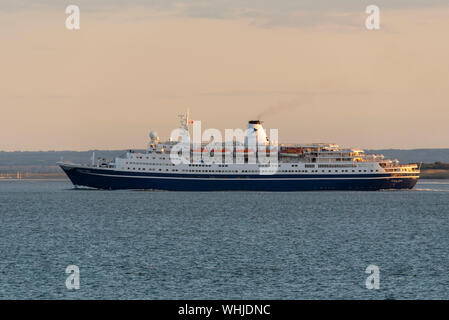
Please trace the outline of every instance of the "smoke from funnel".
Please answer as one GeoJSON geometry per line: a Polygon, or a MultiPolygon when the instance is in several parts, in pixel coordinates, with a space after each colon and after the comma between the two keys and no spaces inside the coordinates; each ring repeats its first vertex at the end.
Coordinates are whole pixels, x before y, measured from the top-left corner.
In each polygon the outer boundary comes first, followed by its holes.
{"type": "Polygon", "coordinates": [[[300,102],[296,101],[292,101],[288,102],[279,102],[273,105],[272,105],[257,115],[257,119],[261,120],[265,118],[266,117],[275,115],[281,113],[285,112],[292,111],[302,106],[303,106],[307,105],[305,101],[300,102]]]}

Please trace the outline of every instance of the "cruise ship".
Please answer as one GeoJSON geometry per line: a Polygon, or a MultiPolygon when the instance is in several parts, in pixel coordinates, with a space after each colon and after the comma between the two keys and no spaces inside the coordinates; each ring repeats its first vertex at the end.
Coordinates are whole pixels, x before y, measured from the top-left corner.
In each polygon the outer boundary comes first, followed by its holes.
{"type": "Polygon", "coordinates": [[[385,159],[383,155],[366,153],[359,149],[340,148],[337,144],[281,144],[268,138],[260,120],[250,120],[242,140],[235,139],[225,142],[207,141],[191,142],[189,138],[193,123],[187,113],[181,115],[180,138],[161,142],[156,132],[151,131],[146,151],[139,152],[130,150],[123,156],[110,160],[92,157],[92,164],[76,164],[68,162],[57,162],[76,188],[83,187],[111,190],[125,189],[138,190],[199,191],[306,191],[353,190],[368,191],[398,189],[412,189],[419,179],[420,169],[417,164],[399,164],[398,160],[385,159]]]}

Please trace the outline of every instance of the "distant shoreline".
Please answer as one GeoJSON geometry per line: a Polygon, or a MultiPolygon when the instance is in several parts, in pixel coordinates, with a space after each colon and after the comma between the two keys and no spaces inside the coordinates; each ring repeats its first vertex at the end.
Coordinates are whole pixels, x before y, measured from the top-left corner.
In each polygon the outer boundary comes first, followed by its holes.
{"type": "Polygon", "coordinates": [[[449,163],[447,163],[436,162],[430,164],[426,163],[422,164],[421,169],[421,173],[420,178],[423,179],[449,179],[449,163]]]}
{"type": "Polygon", "coordinates": [[[420,179],[449,179],[449,170],[444,170],[426,169],[422,169],[421,172],[420,179]]]}
{"type": "Polygon", "coordinates": [[[36,173],[20,172],[21,171],[14,173],[0,173],[0,181],[9,180],[68,180],[68,177],[63,173],[36,173]]]}

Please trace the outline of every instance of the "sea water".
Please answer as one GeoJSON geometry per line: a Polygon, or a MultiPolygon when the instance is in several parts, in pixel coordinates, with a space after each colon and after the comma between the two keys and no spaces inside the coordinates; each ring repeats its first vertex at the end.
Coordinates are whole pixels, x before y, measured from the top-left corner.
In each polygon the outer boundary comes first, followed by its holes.
{"type": "Polygon", "coordinates": [[[0,298],[5,299],[416,299],[449,299],[449,180],[421,180],[414,190],[367,192],[302,192],[280,193],[258,192],[170,192],[75,190],[69,181],[21,180],[0,180],[0,298]],[[79,289],[68,289],[66,267],[76,265],[79,270],[79,289]],[[370,264],[378,267],[379,289],[368,289],[366,282],[370,274],[365,272],[370,264]]]}

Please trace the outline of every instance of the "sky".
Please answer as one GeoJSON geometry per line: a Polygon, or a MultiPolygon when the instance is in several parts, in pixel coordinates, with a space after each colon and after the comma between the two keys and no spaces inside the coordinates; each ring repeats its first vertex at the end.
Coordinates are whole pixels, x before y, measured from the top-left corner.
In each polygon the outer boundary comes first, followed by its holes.
{"type": "Polygon", "coordinates": [[[447,1],[429,0],[334,1],[252,0],[170,1],[118,0],[61,1],[51,0],[1,0],[0,5],[0,150],[76,150],[145,148],[149,131],[156,130],[163,139],[178,125],[177,115],[189,108],[193,119],[202,121],[203,129],[245,128],[248,120],[262,117],[265,127],[278,129],[280,142],[293,143],[328,142],[356,148],[449,148],[449,44],[447,36],[449,29],[449,5],[447,1]],[[78,5],[81,12],[80,30],[67,30],[65,7],[70,4],[78,5]],[[366,5],[380,6],[380,30],[365,29],[366,5]]]}

